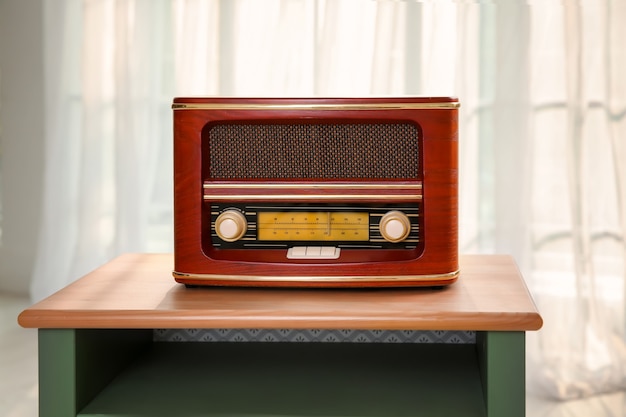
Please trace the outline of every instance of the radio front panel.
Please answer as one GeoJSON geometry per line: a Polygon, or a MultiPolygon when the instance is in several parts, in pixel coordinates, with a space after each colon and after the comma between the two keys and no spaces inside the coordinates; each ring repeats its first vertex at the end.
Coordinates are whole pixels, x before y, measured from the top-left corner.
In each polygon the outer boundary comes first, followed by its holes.
{"type": "Polygon", "coordinates": [[[207,253],[213,250],[257,250],[280,249],[286,251],[293,246],[313,246],[334,247],[345,250],[399,249],[411,251],[414,258],[419,256],[420,237],[419,210],[418,206],[393,205],[298,205],[275,204],[249,205],[224,203],[207,205],[211,215],[206,217],[207,224],[205,229],[211,236],[202,240],[207,243],[204,249],[207,253]]]}
{"type": "Polygon", "coordinates": [[[451,98],[345,99],[289,99],[182,98],[174,100],[175,279],[179,282],[191,285],[316,286],[330,287],[447,285],[458,277],[457,216],[458,189],[457,126],[458,100],[451,98]]]}

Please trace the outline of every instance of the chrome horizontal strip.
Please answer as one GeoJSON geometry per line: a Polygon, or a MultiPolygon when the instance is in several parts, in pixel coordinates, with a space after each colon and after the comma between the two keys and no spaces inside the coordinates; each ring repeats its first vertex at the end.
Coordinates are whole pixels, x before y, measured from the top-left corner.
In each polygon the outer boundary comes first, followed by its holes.
{"type": "Polygon", "coordinates": [[[303,189],[305,190],[310,189],[314,190],[321,189],[373,189],[397,189],[422,190],[422,183],[402,184],[398,184],[392,183],[388,184],[356,183],[347,184],[321,183],[261,183],[218,183],[206,182],[202,185],[204,189],[303,189]]]}
{"type": "Polygon", "coordinates": [[[438,103],[382,103],[326,104],[264,104],[242,103],[176,103],[172,104],[172,110],[277,110],[318,110],[322,111],[335,110],[392,110],[415,109],[455,109],[460,107],[460,102],[440,102],[438,103]]]}
{"type": "Polygon", "coordinates": [[[422,195],[394,194],[364,194],[342,195],[336,194],[332,195],[324,194],[244,194],[237,195],[211,194],[204,194],[204,200],[220,202],[221,201],[261,201],[265,200],[270,201],[290,201],[321,200],[350,201],[379,199],[400,201],[415,200],[422,200],[422,195]]]}
{"type": "Polygon", "coordinates": [[[398,282],[421,281],[429,281],[448,280],[457,278],[461,272],[457,270],[453,272],[440,274],[414,275],[393,275],[371,276],[360,275],[356,276],[266,276],[250,275],[252,276],[240,275],[210,274],[190,274],[173,271],[173,277],[181,279],[214,280],[215,281],[246,281],[275,282],[398,282]]]}

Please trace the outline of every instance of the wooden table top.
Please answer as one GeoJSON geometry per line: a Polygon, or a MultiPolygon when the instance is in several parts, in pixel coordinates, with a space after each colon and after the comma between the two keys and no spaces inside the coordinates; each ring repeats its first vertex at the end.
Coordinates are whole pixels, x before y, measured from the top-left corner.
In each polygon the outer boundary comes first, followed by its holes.
{"type": "Polygon", "coordinates": [[[398,289],[308,289],[234,288],[209,287],[189,288],[175,282],[172,276],[173,254],[124,254],[22,312],[17,320],[21,326],[31,328],[260,328],[327,329],[412,330],[468,330],[523,331],[540,329],[543,322],[513,259],[505,255],[465,255],[460,258],[461,274],[457,282],[443,289],[418,288],[398,289]]]}

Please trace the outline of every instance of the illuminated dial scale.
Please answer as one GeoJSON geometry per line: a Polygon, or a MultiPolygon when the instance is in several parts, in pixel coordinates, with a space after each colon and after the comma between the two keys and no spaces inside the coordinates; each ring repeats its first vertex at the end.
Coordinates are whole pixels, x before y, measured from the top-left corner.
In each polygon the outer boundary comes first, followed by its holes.
{"type": "MultiPolygon", "coordinates": [[[[265,211],[258,213],[256,229],[258,241],[300,241],[315,242],[344,241],[368,241],[370,237],[369,213],[365,212],[349,212],[265,211]]],[[[239,210],[229,209],[219,214],[215,222],[215,231],[218,237],[227,242],[233,242],[242,238],[247,230],[247,219],[239,210]]],[[[407,215],[401,211],[393,210],[385,213],[381,218],[379,224],[380,233],[384,240],[395,243],[405,240],[411,232],[411,223],[407,215]]]]}
{"type": "Polygon", "coordinates": [[[368,214],[363,212],[339,212],[335,213],[327,212],[260,212],[258,216],[258,226],[257,235],[259,240],[310,241],[365,241],[369,239],[369,221],[368,214]]]}

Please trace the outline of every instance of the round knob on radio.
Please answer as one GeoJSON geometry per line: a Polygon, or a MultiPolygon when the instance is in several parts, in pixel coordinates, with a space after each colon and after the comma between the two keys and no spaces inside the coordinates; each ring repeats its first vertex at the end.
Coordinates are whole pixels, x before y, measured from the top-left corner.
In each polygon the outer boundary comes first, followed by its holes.
{"type": "Polygon", "coordinates": [[[215,232],[217,233],[218,237],[227,242],[233,242],[243,237],[247,229],[247,222],[245,216],[240,212],[236,210],[227,210],[220,214],[215,221],[215,232]]]}
{"type": "Polygon", "coordinates": [[[407,215],[399,211],[388,211],[381,219],[379,224],[380,232],[383,238],[388,241],[394,243],[400,242],[407,238],[411,229],[411,224],[407,215]]]}

